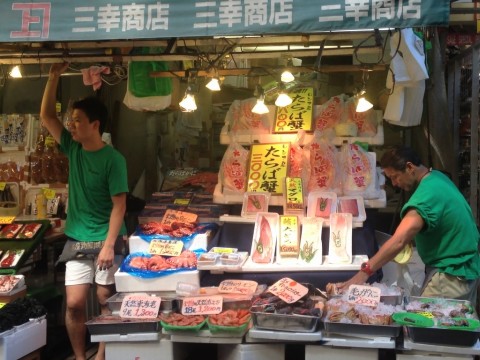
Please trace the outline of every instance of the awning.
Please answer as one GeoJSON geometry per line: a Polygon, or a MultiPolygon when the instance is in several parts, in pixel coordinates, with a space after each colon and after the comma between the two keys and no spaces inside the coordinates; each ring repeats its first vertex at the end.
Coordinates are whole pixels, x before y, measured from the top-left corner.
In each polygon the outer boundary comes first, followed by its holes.
{"type": "Polygon", "coordinates": [[[428,26],[448,26],[450,10],[450,0],[219,0],[213,1],[203,0],[142,0],[138,1],[126,0],[87,0],[16,1],[2,0],[0,4],[0,19],[3,30],[0,34],[0,42],[88,41],[97,40],[172,38],[181,37],[206,37],[219,36],[312,33],[328,31],[385,28],[398,28],[428,26]]]}

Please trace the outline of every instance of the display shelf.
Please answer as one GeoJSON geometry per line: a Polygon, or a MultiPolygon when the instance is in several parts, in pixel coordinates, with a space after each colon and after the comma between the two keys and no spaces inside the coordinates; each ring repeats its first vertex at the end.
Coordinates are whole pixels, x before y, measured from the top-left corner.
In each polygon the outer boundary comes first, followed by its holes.
{"type": "Polygon", "coordinates": [[[172,342],[199,343],[229,344],[242,344],[244,336],[247,330],[243,333],[234,335],[229,333],[212,333],[208,330],[201,330],[197,332],[188,331],[182,332],[176,332],[168,331],[162,328],[162,334],[169,335],[172,342]]]}
{"type": "Polygon", "coordinates": [[[273,272],[293,272],[316,271],[354,271],[359,270],[362,263],[368,261],[368,255],[353,255],[353,261],[349,264],[328,264],[328,256],[323,256],[323,261],[321,265],[306,265],[294,263],[289,264],[287,263],[278,263],[258,264],[253,262],[249,256],[241,268],[232,269],[222,265],[218,266],[213,265],[209,266],[212,273],[221,273],[225,272],[240,273],[250,273],[273,272]]]}
{"type": "MultiPolygon", "coordinates": [[[[254,143],[276,143],[295,142],[297,138],[297,133],[277,134],[246,134],[238,133],[236,136],[236,140],[243,145],[250,145],[254,143]]],[[[335,137],[332,139],[332,143],[337,146],[343,145],[344,141],[348,141],[349,143],[358,142],[368,143],[370,145],[384,145],[384,129],[381,123],[377,128],[377,132],[375,136],[371,137],[335,137]]],[[[230,143],[230,135],[228,129],[228,125],[224,125],[220,134],[220,144],[227,145],[230,143]]],[[[310,142],[313,137],[313,133],[306,133],[303,143],[306,144],[310,142]]]]}
{"type": "Polygon", "coordinates": [[[91,342],[124,342],[147,341],[158,341],[160,332],[146,332],[144,333],[117,334],[103,334],[91,335],[90,338],[91,342]]]}
{"type": "Polygon", "coordinates": [[[248,332],[246,340],[251,342],[258,341],[258,339],[272,340],[285,341],[313,342],[322,340],[323,336],[322,331],[317,331],[309,333],[291,332],[287,332],[258,329],[256,327],[252,327],[248,332]]]}
{"type": "MultiPolygon", "coordinates": [[[[226,214],[219,217],[219,222],[235,223],[254,224],[256,220],[256,218],[247,218],[237,215],[230,215],[226,214]]],[[[354,228],[364,227],[363,226],[363,222],[352,222],[353,229],[354,228]]],[[[329,220],[324,220],[323,224],[321,225],[324,227],[329,227],[329,220]]]]}
{"type": "MultiPolygon", "coordinates": [[[[217,183],[214,190],[213,198],[213,202],[219,204],[242,204],[243,202],[244,193],[222,193],[222,184],[217,183]]],[[[381,189],[379,192],[379,197],[374,199],[364,199],[364,204],[366,208],[381,208],[386,207],[387,200],[385,190],[381,189]]],[[[269,206],[283,206],[284,202],[284,197],[280,195],[270,196],[269,202],[269,206]]]]}
{"type": "Polygon", "coordinates": [[[457,346],[442,346],[437,344],[433,345],[433,344],[420,343],[412,341],[408,335],[404,333],[404,338],[403,345],[404,349],[409,350],[417,350],[431,352],[446,354],[476,355],[480,355],[480,341],[477,341],[475,345],[471,347],[457,346]]]}

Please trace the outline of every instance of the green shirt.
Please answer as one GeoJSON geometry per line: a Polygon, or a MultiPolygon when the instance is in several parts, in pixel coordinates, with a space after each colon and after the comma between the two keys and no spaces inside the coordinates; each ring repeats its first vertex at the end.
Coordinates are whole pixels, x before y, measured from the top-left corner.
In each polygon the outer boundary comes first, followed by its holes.
{"type": "Polygon", "coordinates": [[[469,205],[452,181],[440,171],[433,171],[422,180],[411,197],[401,210],[401,217],[405,215],[408,209],[415,209],[425,222],[425,226],[415,239],[418,254],[426,265],[437,268],[441,272],[456,276],[464,277],[469,281],[480,277],[480,258],[478,250],[479,233],[469,205]]]}
{"type": "MultiPolygon", "coordinates": [[[[111,212],[113,207],[112,196],[128,192],[127,173],[125,158],[116,150],[112,147],[107,145],[97,151],[85,151],[79,143],[73,140],[69,132],[64,128],[61,137],[61,149],[67,156],[69,160],[69,173],[68,210],[66,223],[65,234],[76,240],[83,241],[98,241],[105,240],[108,232],[111,212]]],[[[126,235],[126,227],[123,223],[119,235],[126,235]]]]}

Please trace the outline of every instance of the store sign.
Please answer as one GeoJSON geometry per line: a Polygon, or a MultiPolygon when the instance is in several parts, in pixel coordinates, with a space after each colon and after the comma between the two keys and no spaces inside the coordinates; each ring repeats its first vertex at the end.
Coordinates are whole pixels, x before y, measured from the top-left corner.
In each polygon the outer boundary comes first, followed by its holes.
{"type": "Polygon", "coordinates": [[[252,294],[256,291],[258,284],[257,282],[249,280],[241,280],[234,279],[230,280],[224,280],[219,284],[218,291],[221,293],[246,294],[252,294]]]}
{"type": "Polygon", "coordinates": [[[354,304],[358,305],[362,305],[374,307],[378,306],[380,301],[381,291],[380,289],[372,286],[358,285],[350,285],[347,298],[348,302],[354,304]]]}
{"type": "Polygon", "coordinates": [[[271,193],[273,195],[279,195],[283,194],[284,180],[287,175],[288,158],[289,148],[289,143],[277,143],[275,144],[252,144],[250,152],[250,160],[248,172],[248,178],[247,191],[262,191],[271,193]]]}
{"type": "Polygon", "coordinates": [[[183,299],[181,313],[184,315],[201,315],[218,314],[222,312],[223,302],[223,296],[204,296],[202,297],[187,297],[183,299]]]}
{"type": "Polygon", "coordinates": [[[145,294],[134,294],[130,295],[126,295],[123,300],[121,305],[120,312],[120,316],[123,318],[152,319],[157,318],[159,312],[161,301],[161,297],[152,296],[145,294]]]}
{"type": "Polygon", "coordinates": [[[268,288],[268,291],[277,296],[281,299],[287,303],[293,303],[297,301],[308,293],[308,288],[289,278],[283,278],[268,288]]]}
{"type": "Polygon", "coordinates": [[[216,36],[303,33],[337,30],[351,30],[381,28],[400,28],[430,26],[448,26],[450,11],[450,0],[392,0],[388,1],[366,0],[362,1],[340,0],[273,0],[251,1],[229,0],[204,1],[196,0],[145,0],[141,1],[123,0],[92,0],[87,2],[79,0],[52,0],[43,2],[33,1],[28,2],[3,0],[0,4],[1,21],[3,30],[0,34],[0,41],[4,42],[85,40],[90,41],[96,40],[216,36]]]}
{"type": "Polygon", "coordinates": [[[182,241],[176,240],[152,240],[149,245],[149,250],[148,250],[150,254],[166,256],[179,256],[181,253],[184,245],[182,241]]]}
{"type": "Polygon", "coordinates": [[[285,188],[286,186],[285,195],[285,209],[284,213],[299,212],[303,213],[304,206],[304,202],[303,187],[302,178],[296,177],[287,177],[285,181],[285,188]]]}
{"type": "Polygon", "coordinates": [[[313,105],[314,92],[312,88],[298,88],[289,92],[288,95],[292,98],[292,102],[290,105],[283,107],[277,107],[274,129],[274,133],[297,133],[299,130],[312,131],[313,105]]]}

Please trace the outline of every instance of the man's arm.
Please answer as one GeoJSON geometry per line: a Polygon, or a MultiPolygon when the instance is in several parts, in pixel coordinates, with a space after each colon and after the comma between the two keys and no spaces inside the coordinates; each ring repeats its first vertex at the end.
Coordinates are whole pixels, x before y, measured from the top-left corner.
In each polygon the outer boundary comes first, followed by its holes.
{"type": "Polygon", "coordinates": [[[41,105],[40,113],[40,117],[42,124],[49,132],[58,143],[60,143],[61,134],[63,129],[63,125],[56,116],[56,93],[60,77],[60,76],[68,67],[68,63],[64,63],[62,64],[52,64],[49,73],[49,77],[44,92],[41,105]]]}
{"type": "Polygon", "coordinates": [[[97,261],[97,265],[101,268],[108,268],[113,265],[114,255],[114,249],[115,243],[121,228],[126,210],[126,193],[122,193],[112,197],[113,206],[109,222],[109,228],[105,242],[99,254],[97,261]]]}

